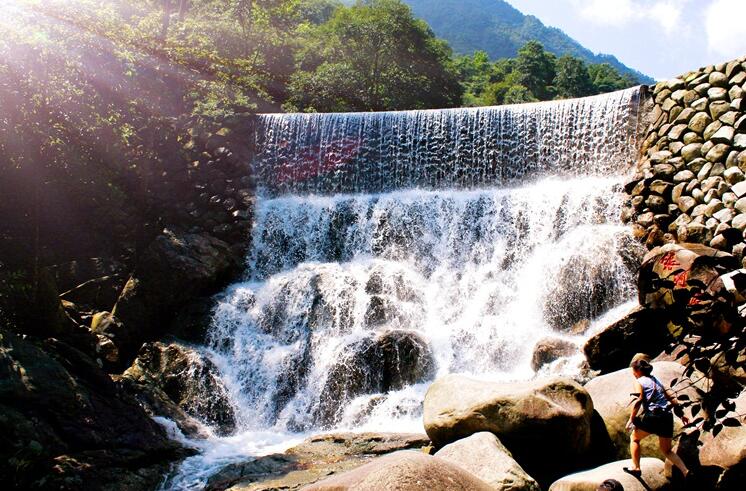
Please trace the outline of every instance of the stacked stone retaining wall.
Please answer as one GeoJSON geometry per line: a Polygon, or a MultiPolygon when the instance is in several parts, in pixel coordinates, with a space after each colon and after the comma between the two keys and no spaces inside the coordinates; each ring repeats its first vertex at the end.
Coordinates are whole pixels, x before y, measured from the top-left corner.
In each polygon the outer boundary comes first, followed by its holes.
{"type": "Polygon", "coordinates": [[[691,242],[702,243],[736,255],[740,260],[744,258],[746,222],[746,70],[746,56],[726,63],[702,68],[671,80],[661,82],[650,88],[651,107],[636,173],[624,188],[630,197],[622,219],[633,224],[636,234],[650,248],[669,242],[691,242]]]}

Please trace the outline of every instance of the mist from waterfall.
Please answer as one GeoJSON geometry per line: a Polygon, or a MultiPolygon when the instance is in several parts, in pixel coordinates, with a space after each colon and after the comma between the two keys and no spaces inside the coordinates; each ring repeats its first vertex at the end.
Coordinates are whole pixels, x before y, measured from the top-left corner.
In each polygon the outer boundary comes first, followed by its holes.
{"type": "MultiPolygon", "coordinates": [[[[527,380],[535,375],[530,363],[536,342],[551,335],[582,344],[587,334],[621,311],[634,295],[634,274],[639,261],[640,247],[619,220],[622,200],[621,184],[635,157],[638,88],[577,100],[491,108],[340,115],[265,115],[257,122],[255,174],[259,188],[245,280],[229,287],[219,300],[208,335],[207,353],[219,370],[235,409],[239,433],[229,441],[243,442],[241,434],[268,441],[267,448],[294,435],[330,430],[422,431],[422,401],[428,384],[438,376],[456,372],[494,380],[527,380]]],[[[206,468],[226,459],[225,439],[185,463],[180,475],[207,473],[206,468]]],[[[576,376],[581,356],[556,362],[550,369],[576,376]]]]}

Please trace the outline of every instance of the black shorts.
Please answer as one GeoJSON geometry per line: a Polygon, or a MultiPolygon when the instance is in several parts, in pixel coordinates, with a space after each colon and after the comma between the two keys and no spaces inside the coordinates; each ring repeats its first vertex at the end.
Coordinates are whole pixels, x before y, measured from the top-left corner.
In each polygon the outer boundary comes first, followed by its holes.
{"type": "Polygon", "coordinates": [[[645,411],[642,415],[637,416],[632,420],[635,427],[651,434],[666,438],[672,438],[674,426],[673,419],[673,415],[671,411],[650,412],[645,411]]]}

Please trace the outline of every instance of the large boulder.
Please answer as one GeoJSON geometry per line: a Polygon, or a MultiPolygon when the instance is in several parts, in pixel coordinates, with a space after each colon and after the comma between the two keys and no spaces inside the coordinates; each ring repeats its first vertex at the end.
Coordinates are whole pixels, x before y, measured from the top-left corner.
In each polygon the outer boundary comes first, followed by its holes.
{"type": "Polygon", "coordinates": [[[381,490],[394,491],[419,491],[425,489],[459,491],[488,491],[494,488],[461,468],[445,460],[416,451],[406,450],[384,456],[355,469],[303,488],[304,491],[377,491],[381,490]]]}
{"type": "Polygon", "coordinates": [[[375,433],[331,433],[313,436],[282,454],[275,454],[259,458],[247,457],[245,462],[231,463],[209,478],[205,488],[208,491],[221,491],[227,489],[251,489],[257,491],[268,491],[280,489],[298,489],[305,485],[313,484],[333,474],[338,474],[362,466],[376,457],[402,450],[423,449],[431,443],[425,434],[375,433]]]}
{"type": "MultiPolygon", "coordinates": [[[[586,384],[585,388],[592,398],[594,407],[603,420],[612,443],[614,452],[617,459],[629,458],[629,434],[625,427],[630,415],[634,389],[634,377],[631,370],[628,368],[595,378],[586,384]]],[[[691,385],[691,381],[684,376],[685,367],[677,363],[668,361],[653,362],[653,374],[665,387],[669,387],[672,379],[679,379],[675,389],[695,400],[698,396],[695,389],[691,385]]],[[[661,458],[665,458],[659,451],[657,438],[651,437],[642,441],[642,454],[661,458]]],[[[675,431],[680,431],[682,427],[681,422],[675,418],[675,431]]]]}
{"type": "Polygon", "coordinates": [[[206,356],[194,348],[176,343],[166,344],[161,342],[145,343],[132,366],[122,376],[143,385],[153,387],[164,393],[178,406],[188,414],[215,428],[218,434],[229,434],[235,430],[236,423],[234,411],[229,399],[227,390],[221,381],[216,367],[206,356]]]}
{"type": "MultiPolygon", "coordinates": [[[[682,243],[683,244],[668,244],[651,250],[645,257],[638,273],[639,302],[643,307],[666,310],[682,310],[686,308],[691,311],[690,317],[700,323],[703,334],[723,334],[728,332],[730,325],[724,320],[723,311],[735,311],[735,305],[724,305],[724,298],[710,299],[692,289],[701,285],[706,285],[705,294],[714,298],[727,289],[720,276],[739,267],[737,259],[731,255],[703,245],[682,243]]],[[[674,327],[673,334],[679,334],[674,327]]]]}
{"type": "Polygon", "coordinates": [[[213,294],[240,270],[241,259],[228,244],[208,234],[177,234],[166,230],[150,244],[135,272],[127,281],[112,311],[112,315],[122,323],[128,334],[111,340],[116,344],[120,354],[122,369],[131,363],[143,342],[157,337],[168,327],[180,308],[193,298],[213,294]]]}
{"type": "Polygon", "coordinates": [[[650,356],[654,357],[663,351],[671,341],[671,336],[666,327],[665,321],[657,310],[640,307],[636,307],[624,317],[604,329],[588,339],[583,349],[590,367],[603,373],[607,373],[627,367],[632,357],[637,353],[644,353],[650,356]]]}
{"type": "Polygon", "coordinates": [[[168,439],[165,431],[146,414],[136,401],[120,391],[115,383],[86,355],[64,343],[54,340],[34,343],[0,329],[0,447],[0,480],[10,489],[147,489],[156,487],[172,461],[186,455],[181,445],[168,439]]]}
{"type": "Polygon", "coordinates": [[[331,369],[321,395],[316,421],[324,425],[330,426],[338,422],[344,410],[344,402],[363,394],[384,393],[429,380],[434,376],[436,365],[432,351],[427,340],[414,331],[390,330],[360,340],[346,346],[331,369]]]}
{"type": "Polygon", "coordinates": [[[530,476],[524,470],[513,458],[509,450],[503,446],[494,434],[487,432],[481,432],[447,445],[438,451],[435,456],[455,464],[479,478],[495,488],[506,491],[541,491],[538,483],[530,476]]]}
{"type": "Polygon", "coordinates": [[[631,466],[631,460],[614,462],[589,470],[566,476],[556,481],[550,486],[549,491],[596,491],[605,480],[612,479],[617,480],[622,486],[625,491],[653,491],[669,489],[670,484],[664,475],[664,462],[659,459],[646,457],[641,459],[641,466],[642,474],[641,479],[636,478],[625,472],[622,468],[631,466]]]}
{"type": "Polygon", "coordinates": [[[632,278],[644,253],[644,248],[629,235],[619,234],[591,244],[586,244],[587,248],[576,254],[571,255],[547,272],[546,292],[543,310],[545,321],[556,330],[568,331],[579,322],[597,317],[609,309],[619,304],[620,300],[629,295],[628,278],[632,278]],[[617,251],[617,255],[609,257],[608,250],[617,251]]]}
{"type": "Polygon", "coordinates": [[[699,454],[701,466],[714,467],[722,469],[719,476],[716,490],[741,490],[746,479],[746,417],[742,416],[746,413],[746,392],[743,392],[735,401],[736,406],[734,411],[725,416],[740,419],[741,426],[725,427],[717,436],[707,433],[702,436],[702,446],[699,454]]]}
{"type": "Polygon", "coordinates": [[[542,367],[564,357],[572,356],[578,352],[578,346],[572,342],[561,338],[553,337],[549,337],[540,340],[535,346],[532,357],[531,364],[533,370],[537,371],[542,367]]]}
{"type": "Polygon", "coordinates": [[[428,390],[424,402],[424,421],[425,429],[435,445],[439,447],[485,430],[497,435],[525,470],[540,482],[555,478],[564,473],[578,468],[586,463],[591,445],[591,423],[593,415],[593,405],[589,394],[576,382],[559,378],[516,383],[498,383],[475,380],[461,375],[449,375],[435,381],[428,390]]]}

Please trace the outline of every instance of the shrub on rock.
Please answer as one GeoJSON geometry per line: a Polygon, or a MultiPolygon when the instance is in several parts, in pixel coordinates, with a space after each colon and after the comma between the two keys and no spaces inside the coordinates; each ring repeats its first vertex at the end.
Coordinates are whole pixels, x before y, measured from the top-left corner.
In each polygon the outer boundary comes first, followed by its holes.
{"type": "Polygon", "coordinates": [[[426,431],[437,447],[445,445],[479,432],[486,431],[496,434],[527,472],[540,481],[554,478],[584,465],[591,447],[591,425],[593,406],[589,394],[578,384],[573,381],[559,378],[516,383],[497,383],[474,380],[460,375],[449,375],[435,381],[428,390],[424,402],[424,423],[426,431]]]}
{"type": "Polygon", "coordinates": [[[730,328],[719,313],[735,306],[723,304],[724,300],[716,297],[726,288],[720,276],[739,267],[734,256],[700,244],[668,244],[651,250],[645,257],[638,276],[639,302],[644,307],[665,310],[676,310],[681,311],[694,310],[705,333],[725,333],[730,328]],[[698,300],[700,294],[684,295],[687,291],[691,292],[700,285],[704,285],[703,293],[715,298],[698,300]]]}
{"type": "Polygon", "coordinates": [[[701,465],[721,469],[715,489],[732,491],[741,490],[746,479],[746,418],[742,415],[746,414],[746,392],[743,392],[735,401],[735,409],[725,416],[740,421],[740,426],[727,426],[715,436],[709,433],[703,434],[702,439],[702,445],[699,456],[701,465]]]}
{"type": "Polygon", "coordinates": [[[400,389],[408,385],[422,382],[431,379],[435,371],[435,360],[428,342],[415,331],[390,330],[373,337],[368,337],[351,344],[344,349],[331,369],[320,398],[317,417],[319,423],[330,426],[336,423],[341,416],[344,409],[344,402],[363,394],[382,393],[400,389]]]}

